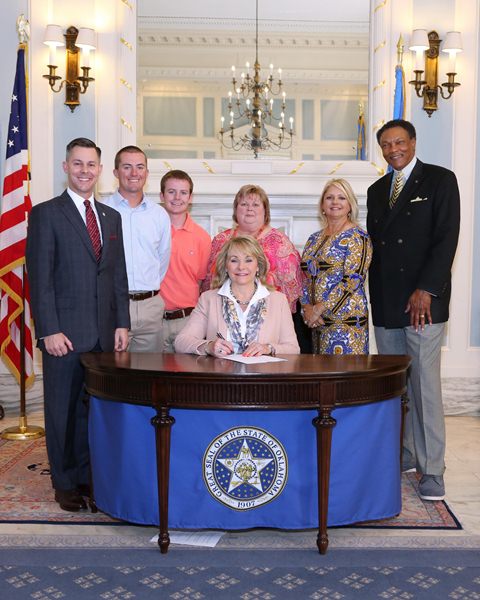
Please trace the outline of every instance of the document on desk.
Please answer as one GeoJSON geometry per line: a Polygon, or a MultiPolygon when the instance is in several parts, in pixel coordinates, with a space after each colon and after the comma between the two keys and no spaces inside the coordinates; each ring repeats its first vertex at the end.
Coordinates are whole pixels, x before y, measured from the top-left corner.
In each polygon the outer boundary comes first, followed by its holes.
{"type": "Polygon", "coordinates": [[[269,356],[265,355],[257,356],[244,356],[240,354],[231,354],[221,358],[229,360],[246,364],[257,364],[273,362],[277,362],[286,361],[287,359],[276,357],[269,356]]]}

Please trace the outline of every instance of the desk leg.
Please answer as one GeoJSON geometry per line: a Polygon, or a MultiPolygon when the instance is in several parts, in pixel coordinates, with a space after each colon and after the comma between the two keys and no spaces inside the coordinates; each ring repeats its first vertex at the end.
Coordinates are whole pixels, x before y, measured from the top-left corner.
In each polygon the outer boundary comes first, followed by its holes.
{"type": "Polygon", "coordinates": [[[401,418],[400,441],[400,473],[402,473],[402,462],[403,448],[403,444],[405,425],[406,416],[409,410],[410,410],[408,406],[409,400],[408,396],[405,392],[401,397],[401,418]]]}
{"type": "Polygon", "coordinates": [[[336,424],[336,420],[331,417],[331,409],[326,408],[319,410],[319,416],[312,420],[317,433],[317,461],[318,495],[319,529],[317,540],[317,546],[320,554],[325,554],[328,547],[327,520],[328,514],[329,486],[331,450],[332,429],[336,424]]]}
{"type": "Polygon", "coordinates": [[[152,419],[152,424],[155,428],[156,444],[157,476],[159,507],[159,534],[158,543],[161,553],[167,553],[170,541],[168,530],[168,510],[169,476],[170,445],[171,437],[171,427],[174,423],[175,419],[169,415],[169,408],[162,407],[152,419]]]}

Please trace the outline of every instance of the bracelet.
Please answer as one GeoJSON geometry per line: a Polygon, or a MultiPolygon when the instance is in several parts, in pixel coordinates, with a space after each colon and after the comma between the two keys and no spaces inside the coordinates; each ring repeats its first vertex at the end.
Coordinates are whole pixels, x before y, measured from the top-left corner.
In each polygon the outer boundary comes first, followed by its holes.
{"type": "Polygon", "coordinates": [[[276,353],[276,350],[272,344],[268,343],[266,344],[269,349],[270,352],[269,353],[270,356],[275,357],[276,353]]]}

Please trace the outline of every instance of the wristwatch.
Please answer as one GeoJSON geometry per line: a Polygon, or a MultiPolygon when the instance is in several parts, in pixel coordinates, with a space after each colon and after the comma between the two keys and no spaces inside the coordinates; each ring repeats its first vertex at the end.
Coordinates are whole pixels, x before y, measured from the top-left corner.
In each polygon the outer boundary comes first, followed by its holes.
{"type": "Polygon", "coordinates": [[[273,357],[275,357],[276,353],[276,349],[275,348],[272,344],[268,343],[266,344],[269,349],[269,355],[273,357]]]}

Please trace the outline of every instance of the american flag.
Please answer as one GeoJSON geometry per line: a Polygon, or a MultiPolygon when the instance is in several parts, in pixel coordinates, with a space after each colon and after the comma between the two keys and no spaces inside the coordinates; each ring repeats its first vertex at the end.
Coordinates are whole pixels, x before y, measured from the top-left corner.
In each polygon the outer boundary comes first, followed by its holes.
{"type": "Polygon", "coordinates": [[[28,281],[24,270],[27,227],[27,216],[31,208],[31,201],[29,195],[29,171],[27,125],[27,103],[25,65],[25,47],[21,44],[18,49],[16,71],[7,137],[5,171],[0,220],[0,356],[20,384],[21,378],[21,353],[25,351],[25,385],[31,384],[34,378],[33,367],[33,351],[28,281]],[[25,327],[24,350],[21,346],[21,318],[23,310],[25,327]]]}

